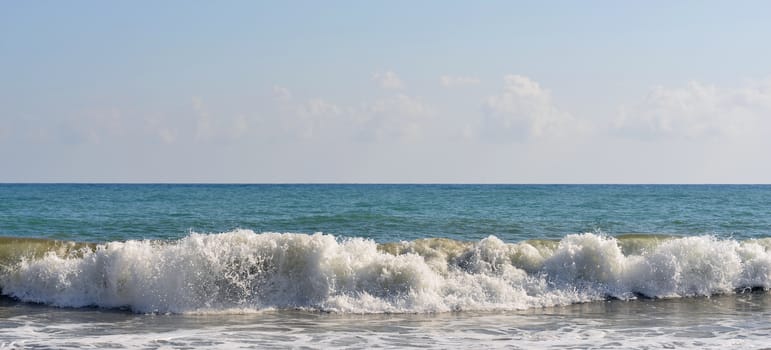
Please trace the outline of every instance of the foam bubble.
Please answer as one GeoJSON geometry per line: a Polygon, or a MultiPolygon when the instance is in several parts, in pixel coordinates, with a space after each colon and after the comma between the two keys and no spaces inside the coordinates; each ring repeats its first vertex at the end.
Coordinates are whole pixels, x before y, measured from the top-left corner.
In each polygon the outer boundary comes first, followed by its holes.
{"type": "Polygon", "coordinates": [[[341,239],[325,234],[266,233],[258,234],[247,229],[218,234],[192,234],[180,240],[168,242],[148,241],[111,242],[95,246],[85,246],[75,254],[55,250],[22,259],[3,268],[0,278],[3,293],[23,301],[70,307],[95,306],[110,308],[127,308],[137,312],[205,313],[252,312],[269,309],[306,309],[350,313],[441,312],[459,310],[509,310],[568,304],[610,298],[632,299],[640,295],[654,298],[696,296],[731,293],[738,289],[771,286],[771,257],[768,246],[758,241],[743,242],[706,236],[644,240],[643,248],[624,249],[623,240],[592,233],[569,235],[558,242],[536,241],[507,243],[493,236],[474,242],[461,242],[448,239],[429,239],[377,245],[374,241],[360,238],[341,239]]]}

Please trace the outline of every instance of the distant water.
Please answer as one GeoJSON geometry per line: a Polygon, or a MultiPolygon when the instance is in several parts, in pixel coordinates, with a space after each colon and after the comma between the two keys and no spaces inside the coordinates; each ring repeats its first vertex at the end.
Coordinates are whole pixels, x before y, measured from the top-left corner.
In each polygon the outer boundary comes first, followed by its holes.
{"type": "Polygon", "coordinates": [[[5,299],[0,299],[0,347],[120,346],[150,348],[337,346],[368,348],[373,346],[500,347],[669,347],[716,348],[741,345],[748,348],[764,346],[771,332],[771,185],[138,185],[5,184],[0,185],[0,286],[5,299]]]}
{"type": "Polygon", "coordinates": [[[7,236],[51,238],[65,240],[103,242],[132,239],[178,239],[190,233],[219,233],[241,228],[262,232],[328,233],[337,236],[371,238],[379,243],[433,237],[444,237],[459,240],[477,240],[492,235],[509,242],[540,238],[557,239],[572,233],[603,232],[609,235],[632,233],[689,235],[716,235],[720,237],[742,239],[771,236],[771,186],[680,185],[295,185],[20,185],[0,185],[0,234],[7,236]]]}

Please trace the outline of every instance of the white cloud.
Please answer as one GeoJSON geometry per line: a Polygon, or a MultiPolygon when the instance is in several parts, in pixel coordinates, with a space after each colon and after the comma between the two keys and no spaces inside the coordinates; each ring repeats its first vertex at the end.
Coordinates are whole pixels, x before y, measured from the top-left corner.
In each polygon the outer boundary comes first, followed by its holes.
{"type": "Polygon", "coordinates": [[[485,102],[486,114],[484,119],[483,128],[485,134],[496,139],[509,140],[520,138],[554,136],[558,136],[576,132],[582,132],[588,129],[587,125],[573,117],[570,113],[561,110],[554,105],[550,91],[543,88],[535,81],[527,77],[518,75],[506,75],[504,79],[504,90],[499,94],[488,97],[485,102]]]}
{"type": "Polygon", "coordinates": [[[242,114],[238,114],[240,115],[235,116],[232,122],[230,133],[233,138],[239,138],[246,134],[249,130],[249,125],[248,118],[242,114]]]}
{"type": "Polygon", "coordinates": [[[292,97],[291,91],[287,88],[274,85],[273,88],[273,94],[276,99],[282,101],[287,101],[291,99],[292,97]]]}
{"type": "Polygon", "coordinates": [[[417,98],[402,94],[397,95],[377,100],[365,107],[359,117],[364,119],[364,123],[365,131],[372,132],[378,140],[388,139],[413,140],[425,135],[425,130],[428,123],[435,113],[434,109],[417,98]]]}
{"type": "Polygon", "coordinates": [[[768,126],[767,121],[771,112],[771,81],[756,83],[751,83],[739,88],[720,88],[714,85],[697,82],[692,82],[683,87],[677,88],[656,87],[652,89],[647,98],[634,108],[622,110],[615,123],[616,129],[641,137],[686,137],[691,138],[709,136],[737,136],[744,135],[768,126]]]}
{"type": "MultiPolygon", "coordinates": [[[[213,117],[209,114],[208,110],[200,97],[192,97],[192,107],[196,114],[195,131],[195,139],[201,141],[231,141],[239,138],[245,135],[249,130],[249,123],[247,119],[244,115],[240,114],[229,117],[221,115],[213,117]]],[[[176,140],[176,131],[158,129],[158,134],[164,142],[170,143],[176,140]]]]}
{"type": "Polygon", "coordinates": [[[302,104],[296,106],[297,113],[302,116],[313,117],[317,116],[330,115],[339,115],[341,112],[340,108],[335,104],[329,102],[321,98],[312,98],[302,104]]]}
{"type": "Polygon", "coordinates": [[[460,87],[464,86],[477,85],[481,82],[479,78],[475,77],[453,76],[448,75],[444,75],[440,77],[440,82],[442,86],[447,87],[460,87]]]}
{"type": "Polygon", "coordinates": [[[167,118],[161,115],[153,115],[144,117],[144,132],[156,137],[166,144],[172,144],[176,142],[178,137],[178,131],[175,127],[170,127],[167,118]]]}
{"type": "Polygon", "coordinates": [[[312,98],[302,101],[292,99],[291,91],[287,88],[275,86],[273,90],[278,104],[280,118],[278,122],[279,127],[286,133],[308,139],[319,137],[329,133],[328,131],[336,128],[340,121],[340,118],[343,113],[341,108],[334,104],[322,98],[312,98]]]}
{"type": "Polygon", "coordinates": [[[167,128],[161,128],[156,130],[156,134],[163,142],[167,144],[171,144],[175,142],[177,138],[177,135],[175,130],[167,128]]]}
{"type": "Polygon", "coordinates": [[[338,117],[341,113],[340,108],[335,104],[327,101],[321,98],[311,98],[305,102],[294,106],[294,114],[297,118],[290,122],[290,127],[296,130],[300,130],[302,136],[306,138],[310,138],[324,132],[325,129],[334,129],[339,122],[338,117]]]}
{"type": "MultiPolygon", "coordinates": [[[[117,139],[131,132],[131,120],[124,118],[120,110],[113,108],[102,109],[100,108],[81,111],[63,119],[61,124],[54,130],[50,132],[56,135],[67,143],[89,143],[93,144],[112,143],[117,139]]],[[[50,128],[52,125],[42,125],[41,128],[50,128]]],[[[48,132],[41,130],[41,136],[48,132]]]]}
{"type": "Polygon", "coordinates": [[[203,103],[200,97],[192,97],[192,106],[197,116],[196,122],[195,135],[196,139],[201,140],[209,140],[214,136],[214,132],[211,119],[208,112],[204,107],[203,103]]]}
{"type": "MultiPolygon", "coordinates": [[[[402,141],[418,139],[423,136],[429,121],[435,113],[434,109],[419,99],[405,94],[398,93],[394,95],[364,102],[357,105],[339,105],[318,97],[305,100],[297,99],[277,99],[278,113],[277,125],[289,135],[307,139],[357,140],[366,142],[396,140],[402,141]]],[[[291,95],[290,89],[280,88],[273,91],[279,91],[281,96],[291,95]]]]}
{"type": "Polygon", "coordinates": [[[378,83],[380,87],[387,89],[400,89],[404,87],[404,85],[400,78],[392,71],[385,72],[378,72],[374,73],[372,78],[378,83]]]}
{"type": "Polygon", "coordinates": [[[375,113],[380,114],[387,113],[407,117],[417,117],[429,115],[434,111],[429,107],[418,99],[413,97],[402,94],[398,94],[388,98],[376,100],[371,106],[370,110],[375,113]]]}

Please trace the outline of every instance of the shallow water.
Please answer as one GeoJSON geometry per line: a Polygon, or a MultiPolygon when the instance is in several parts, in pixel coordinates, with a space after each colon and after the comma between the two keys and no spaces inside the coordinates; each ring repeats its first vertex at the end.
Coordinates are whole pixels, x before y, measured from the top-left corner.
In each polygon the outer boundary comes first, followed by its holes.
{"type": "Polygon", "coordinates": [[[62,309],[26,304],[4,300],[0,315],[0,342],[4,348],[141,348],[145,349],[217,347],[224,348],[317,348],[340,347],[361,349],[370,348],[457,348],[473,346],[477,348],[628,348],[649,349],[672,348],[767,348],[771,331],[771,297],[768,293],[757,293],[666,300],[606,301],[512,312],[466,312],[427,314],[340,314],[291,310],[265,311],[257,314],[175,315],[140,314],[100,309],[62,309]]]}

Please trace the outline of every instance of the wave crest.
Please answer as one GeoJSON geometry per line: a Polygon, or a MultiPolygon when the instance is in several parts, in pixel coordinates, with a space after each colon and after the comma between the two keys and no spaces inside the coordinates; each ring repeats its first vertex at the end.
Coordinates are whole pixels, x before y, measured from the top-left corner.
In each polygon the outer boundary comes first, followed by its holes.
{"type": "Polygon", "coordinates": [[[614,298],[704,296],[747,288],[771,288],[771,240],[738,241],[705,236],[679,238],[635,235],[616,238],[590,233],[568,235],[559,241],[537,240],[508,244],[493,236],[474,243],[438,238],[383,244],[361,238],[340,239],[326,234],[256,233],[247,229],[218,234],[193,234],[173,242],[143,241],[111,242],[97,245],[71,244],[65,246],[36,241],[34,253],[12,259],[5,250],[0,261],[4,264],[0,277],[3,294],[25,301],[70,307],[95,306],[110,308],[128,308],[136,312],[248,312],[269,309],[299,308],[337,312],[369,313],[390,312],[440,312],[460,310],[506,310],[558,305],[614,298]],[[40,249],[55,246],[42,255],[40,249]]]}

